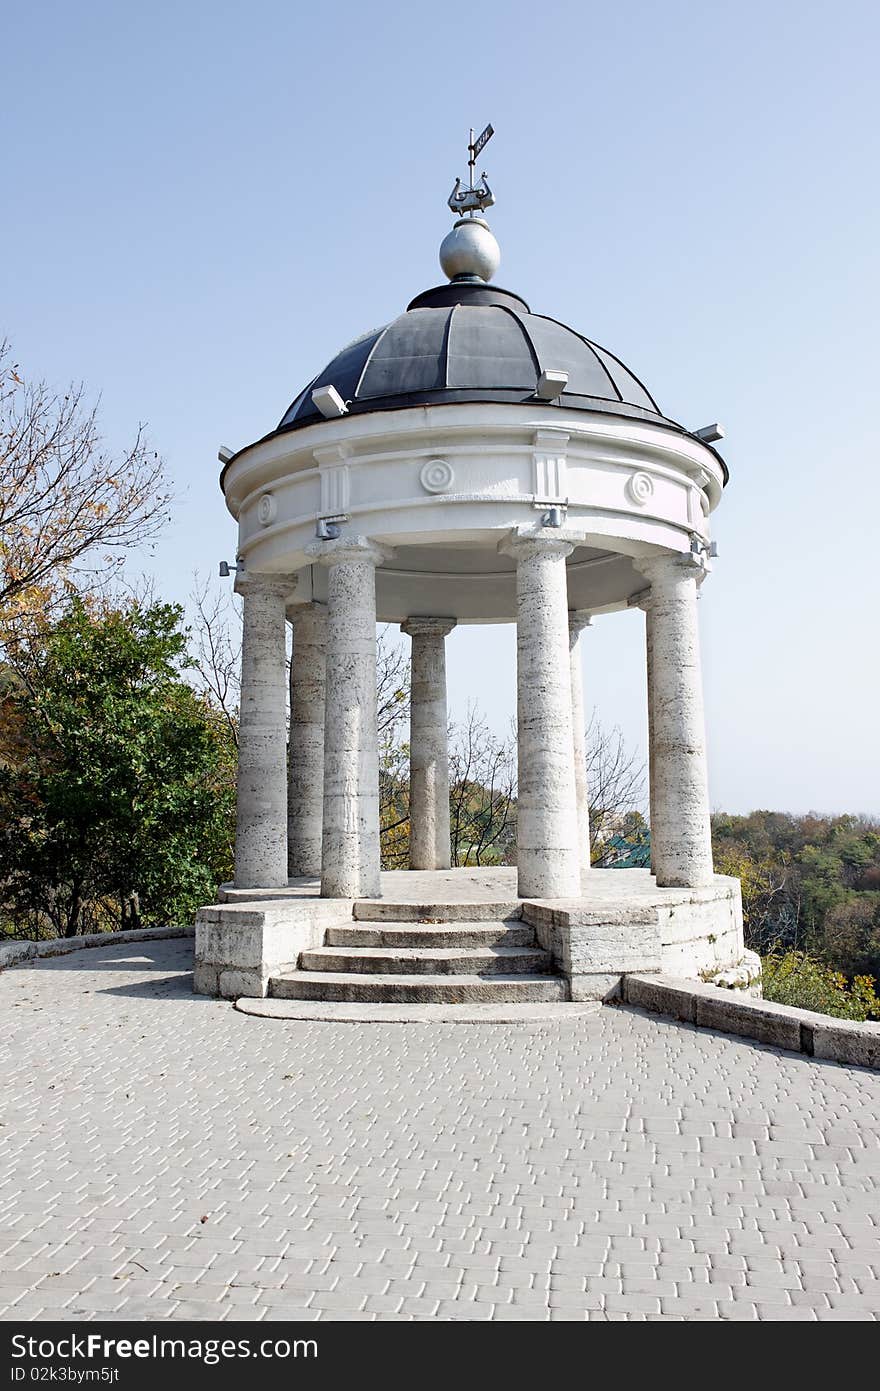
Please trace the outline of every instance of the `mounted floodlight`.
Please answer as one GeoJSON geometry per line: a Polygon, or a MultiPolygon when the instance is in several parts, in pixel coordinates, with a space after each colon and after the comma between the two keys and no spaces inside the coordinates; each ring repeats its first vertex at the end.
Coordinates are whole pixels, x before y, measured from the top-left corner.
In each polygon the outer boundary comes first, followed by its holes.
{"type": "Polygon", "coordinates": [[[565,390],[569,379],[567,371],[557,370],[545,370],[541,374],[536,387],[536,396],[541,400],[548,401],[555,401],[565,390]]]}
{"type": "Polygon", "coordinates": [[[321,414],[328,419],[337,418],[347,413],[348,406],[333,385],[327,385],[313,390],[311,394],[312,402],[321,414]]]}
{"type": "Polygon", "coordinates": [[[316,530],[316,535],[319,540],[333,540],[339,538],[341,531],[341,526],[337,522],[321,519],[317,521],[316,530]]]}
{"type": "Polygon", "coordinates": [[[717,558],[718,554],[717,542],[713,541],[707,542],[694,533],[691,537],[689,557],[693,563],[702,566],[708,561],[717,558]]]}
{"type": "Polygon", "coordinates": [[[552,506],[543,515],[541,519],[542,526],[550,528],[560,528],[564,525],[565,517],[564,509],[557,506],[552,506]]]}
{"type": "Polygon", "coordinates": [[[219,448],[218,453],[218,458],[221,463],[225,464],[229,462],[234,456],[235,451],[224,445],[219,448]]]}
{"type": "Polygon", "coordinates": [[[714,443],[724,438],[725,432],[724,427],[717,422],[698,429],[693,432],[697,438],[707,443],[714,443]]]}
{"type": "Polygon", "coordinates": [[[235,570],[237,571],[239,567],[236,565],[231,565],[225,561],[221,561],[219,564],[219,576],[222,578],[229,578],[231,571],[235,570]]]}

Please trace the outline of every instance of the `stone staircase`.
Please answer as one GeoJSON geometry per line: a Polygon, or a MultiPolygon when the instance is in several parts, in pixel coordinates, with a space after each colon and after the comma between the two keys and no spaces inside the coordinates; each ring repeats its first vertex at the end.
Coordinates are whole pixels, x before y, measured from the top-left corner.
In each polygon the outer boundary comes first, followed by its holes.
{"type": "Polygon", "coordinates": [[[268,995],[278,999],[360,1004],[500,1004],[563,1001],[568,998],[567,982],[554,972],[551,955],[537,945],[533,928],[511,914],[510,904],[465,904],[424,907],[380,901],[357,902],[352,924],[327,928],[325,945],[302,952],[298,969],[271,977],[268,995]]]}

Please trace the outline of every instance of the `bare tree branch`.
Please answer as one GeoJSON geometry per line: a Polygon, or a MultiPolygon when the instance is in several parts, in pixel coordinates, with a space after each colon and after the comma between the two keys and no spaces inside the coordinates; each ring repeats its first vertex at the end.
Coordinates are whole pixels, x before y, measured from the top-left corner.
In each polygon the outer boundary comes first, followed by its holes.
{"type": "Polygon", "coordinates": [[[0,342],[0,623],[5,640],[19,619],[28,621],[89,576],[94,581],[122,563],[126,549],[154,540],[167,523],[169,496],[161,459],[148,445],[141,426],[131,446],[118,457],[104,449],[95,406],[87,406],[81,384],[60,395],[43,382],[27,383],[19,374],[7,341],[0,342]]]}
{"type": "Polygon", "coordinates": [[[606,732],[594,710],[586,731],[587,765],[587,781],[590,809],[591,855],[594,863],[601,862],[602,843],[618,828],[623,817],[630,811],[643,811],[645,799],[645,766],[627,746],[619,727],[606,732]]]}
{"type": "Polygon", "coordinates": [[[463,725],[451,727],[449,764],[450,786],[450,820],[452,863],[457,866],[510,862],[515,840],[516,772],[515,740],[512,735],[504,740],[491,731],[484,717],[471,704],[463,725]]]}
{"type": "Polygon", "coordinates": [[[238,742],[238,717],[240,698],[241,622],[237,600],[226,591],[219,591],[196,574],[190,604],[194,615],[192,653],[195,664],[196,684],[221,714],[237,748],[238,742]]]}

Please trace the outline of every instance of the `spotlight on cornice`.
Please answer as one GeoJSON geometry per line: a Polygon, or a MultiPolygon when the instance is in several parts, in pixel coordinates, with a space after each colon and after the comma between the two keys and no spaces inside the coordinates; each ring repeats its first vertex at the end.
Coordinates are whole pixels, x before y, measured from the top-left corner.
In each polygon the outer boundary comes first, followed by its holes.
{"type": "Polygon", "coordinates": [[[235,451],[224,445],[218,449],[218,458],[221,463],[225,464],[229,462],[234,456],[235,451]]]}
{"type": "Polygon", "coordinates": [[[693,432],[695,436],[704,442],[709,443],[714,443],[724,438],[725,432],[724,427],[717,422],[697,429],[693,432]]]}
{"type": "Polygon", "coordinates": [[[328,385],[313,390],[311,394],[312,402],[321,414],[328,419],[337,418],[347,413],[348,407],[334,386],[328,385]]]}
{"type": "Polygon", "coordinates": [[[535,392],[538,399],[549,402],[557,399],[564,391],[568,383],[568,372],[559,370],[546,370],[541,373],[535,392]]]}

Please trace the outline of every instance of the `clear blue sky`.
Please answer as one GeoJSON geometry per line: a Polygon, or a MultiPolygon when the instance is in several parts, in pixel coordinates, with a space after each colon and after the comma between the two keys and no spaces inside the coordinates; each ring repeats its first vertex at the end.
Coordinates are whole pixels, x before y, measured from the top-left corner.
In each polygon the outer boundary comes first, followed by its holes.
{"type": "MultiPolygon", "coordinates": [[[[5,205],[0,227],[2,322],[26,371],[61,384],[76,377],[101,394],[108,439],[120,447],[144,419],[181,495],[173,531],[151,562],[160,593],[185,598],[194,567],[211,576],[236,543],[217,485],[217,445],[239,446],[272,428],[303,383],[347,340],[399,313],[414,294],[439,280],[435,251],[450,222],[444,203],[455,175],[464,172],[467,127],[493,121],[497,133],[484,159],[499,200],[491,219],[504,253],[498,281],[617,352],[645,380],[667,414],[695,426],[722,419],[732,480],[714,522],[721,555],[701,602],[714,806],[880,812],[878,604],[878,54],[880,11],[874,3],[628,3],[338,4],[50,3],[5,6],[0,67],[5,205]]],[[[625,614],[601,619],[584,639],[587,701],[644,747],[644,677],[640,619],[625,614]]],[[[499,727],[514,709],[514,634],[506,629],[455,632],[449,648],[453,711],[475,696],[499,727]]]]}

